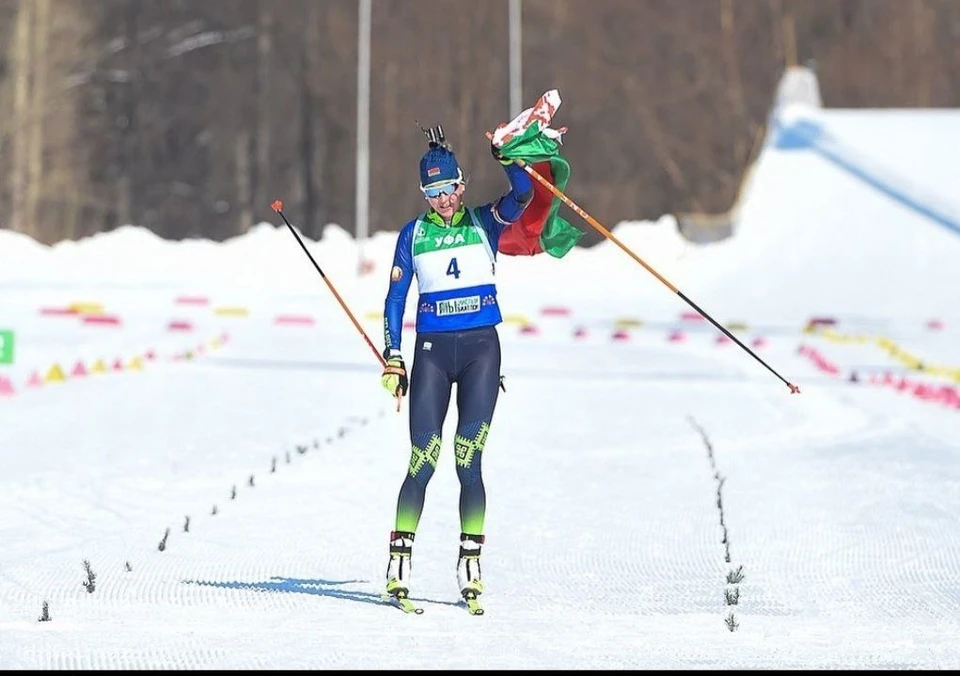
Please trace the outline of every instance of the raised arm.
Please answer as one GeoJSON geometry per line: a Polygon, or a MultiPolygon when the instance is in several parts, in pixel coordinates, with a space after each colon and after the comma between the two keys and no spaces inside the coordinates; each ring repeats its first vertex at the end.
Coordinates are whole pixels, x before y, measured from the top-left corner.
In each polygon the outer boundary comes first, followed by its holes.
{"type": "Polygon", "coordinates": [[[525,170],[515,163],[511,162],[503,165],[511,189],[492,204],[492,210],[495,221],[499,224],[500,230],[519,219],[523,212],[533,199],[534,191],[532,180],[525,170]]]}

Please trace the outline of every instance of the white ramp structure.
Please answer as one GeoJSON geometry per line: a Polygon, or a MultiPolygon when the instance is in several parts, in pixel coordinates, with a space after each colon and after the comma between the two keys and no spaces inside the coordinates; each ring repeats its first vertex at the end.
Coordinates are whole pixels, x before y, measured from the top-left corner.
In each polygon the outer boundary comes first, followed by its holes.
{"type": "Polygon", "coordinates": [[[774,110],[769,131],[739,210],[733,237],[702,252],[712,262],[689,271],[705,301],[734,313],[747,308],[768,317],[794,317],[799,313],[829,313],[880,318],[886,315],[915,316],[918,320],[960,312],[960,204],[955,187],[956,148],[960,148],[960,110],[876,110],[824,109],[792,101],[774,110]],[[942,296],[933,290],[956,288],[956,303],[943,308],[942,296]],[[775,261],[776,277],[770,278],[771,261],[775,261]]]}

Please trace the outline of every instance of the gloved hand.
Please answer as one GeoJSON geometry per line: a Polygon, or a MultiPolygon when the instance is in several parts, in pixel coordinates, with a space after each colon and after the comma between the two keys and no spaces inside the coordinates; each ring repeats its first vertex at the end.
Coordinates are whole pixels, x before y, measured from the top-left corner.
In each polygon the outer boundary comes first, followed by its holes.
{"type": "Polygon", "coordinates": [[[403,359],[398,353],[394,353],[386,358],[386,364],[381,377],[381,385],[393,396],[404,396],[408,388],[408,376],[403,359]]]}
{"type": "Polygon", "coordinates": [[[504,157],[500,152],[500,148],[491,142],[490,146],[491,152],[494,158],[498,160],[501,164],[508,165],[512,163],[512,160],[504,157]]]}

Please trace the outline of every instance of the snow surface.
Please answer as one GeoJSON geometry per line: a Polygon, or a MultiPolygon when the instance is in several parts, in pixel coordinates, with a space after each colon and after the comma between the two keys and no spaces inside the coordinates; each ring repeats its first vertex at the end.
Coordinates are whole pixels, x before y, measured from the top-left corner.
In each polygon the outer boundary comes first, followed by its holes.
{"type": "MultiPolygon", "coordinates": [[[[735,237],[709,246],[680,238],[672,218],[615,225],[614,236],[802,391],[797,394],[611,242],[555,258],[502,258],[498,264],[505,384],[484,455],[487,496],[484,617],[471,617],[457,604],[458,488],[450,446],[454,407],[414,548],[413,598],[426,612],[410,617],[380,602],[396,499],[409,459],[405,414],[380,387],[377,358],[285,227],[264,223],[230,242],[166,242],[135,226],[49,247],[0,230],[0,327],[16,330],[16,362],[1,368],[0,443],[0,668],[9,669],[501,669],[959,668],[960,658],[960,239],[812,154],[767,146],[761,154],[735,237]],[[804,332],[811,318],[835,320],[832,332],[804,332]],[[100,358],[108,373],[72,376],[78,363],[88,371],[100,358]],[[279,315],[295,315],[314,324],[275,324],[279,315]],[[88,316],[114,316],[120,324],[85,323],[88,316]],[[191,331],[168,331],[171,320],[189,323],[191,331]],[[55,364],[67,374],[64,382],[48,379],[55,364]],[[203,297],[208,304],[183,304],[182,296],[203,297]],[[73,314],[48,314],[80,302],[73,314]]],[[[943,197],[950,170],[930,135],[960,139],[957,114],[934,125],[911,122],[908,115],[810,109],[802,113],[943,197]]],[[[309,249],[379,350],[382,306],[396,233],[378,233],[362,248],[375,270],[358,278],[356,244],[332,224],[309,249]]],[[[577,195],[575,174],[568,194],[589,212],[589,195],[577,195]]]]}

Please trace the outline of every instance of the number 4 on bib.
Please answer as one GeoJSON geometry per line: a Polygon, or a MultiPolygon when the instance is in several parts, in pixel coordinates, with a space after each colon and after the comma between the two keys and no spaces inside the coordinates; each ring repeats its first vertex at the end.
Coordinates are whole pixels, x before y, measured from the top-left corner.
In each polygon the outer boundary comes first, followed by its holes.
{"type": "Polygon", "coordinates": [[[458,267],[457,260],[456,258],[452,258],[447,268],[446,275],[454,275],[455,279],[459,279],[460,275],[460,271],[458,267]]]}

